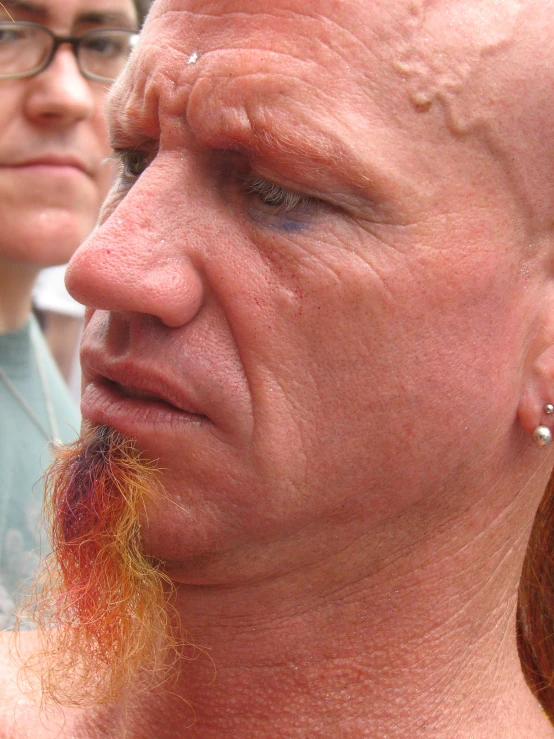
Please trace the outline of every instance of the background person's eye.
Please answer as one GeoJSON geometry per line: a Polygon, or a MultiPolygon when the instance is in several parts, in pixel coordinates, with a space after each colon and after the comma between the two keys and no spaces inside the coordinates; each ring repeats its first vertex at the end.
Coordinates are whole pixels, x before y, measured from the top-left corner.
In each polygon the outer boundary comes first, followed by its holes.
{"type": "Polygon", "coordinates": [[[24,40],[25,36],[20,30],[16,29],[4,28],[0,28],[0,44],[8,44],[24,40]]]}
{"type": "Polygon", "coordinates": [[[116,38],[101,34],[103,35],[92,36],[88,37],[82,44],[83,49],[86,53],[112,57],[124,56],[128,56],[128,48],[125,47],[121,41],[116,38]]]}

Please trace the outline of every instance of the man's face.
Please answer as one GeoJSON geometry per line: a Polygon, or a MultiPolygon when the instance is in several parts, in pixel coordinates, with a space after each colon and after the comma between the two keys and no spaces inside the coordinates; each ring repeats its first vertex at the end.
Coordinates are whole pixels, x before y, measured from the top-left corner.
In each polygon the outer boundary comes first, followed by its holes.
{"type": "MultiPolygon", "coordinates": [[[[517,13],[497,14],[492,0],[473,17],[464,3],[411,11],[408,3],[287,1],[269,4],[256,0],[163,0],[151,15],[133,62],[114,90],[111,115],[113,144],[122,162],[121,174],[106,203],[101,227],[74,257],[67,282],[74,295],[90,306],[83,347],[85,418],[135,437],[141,450],[158,460],[167,497],[149,516],[144,535],[148,551],[165,559],[184,582],[225,580],[292,566],[341,548],[405,508],[427,499],[430,508],[457,504],[448,492],[494,481],[510,442],[523,375],[525,338],[533,332],[533,262],[523,256],[546,223],[546,194],[529,205],[523,177],[515,185],[505,166],[513,144],[510,111],[502,109],[503,64],[517,53],[517,13]],[[497,97],[480,94],[490,77],[495,79],[497,97]]],[[[510,174],[526,164],[512,156],[510,174]]]]}
{"type": "MultiPolygon", "coordinates": [[[[65,45],[59,48],[50,66],[35,77],[17,80],[0,80],[0,258],[40,266],[64,263],[94,226],[99,208],[108,188],[111,174],[106,158],[109,154],[104,108],[107,84],[89,81],[80,74],[71,46],[65,45]]],[[[96,27],[115,27],[135,29],[138,23],[132,0],[34,0],[22,2],[6,0],[0,8],[0,20],[31,22],[43,25],[60,35],[78,35],[96,27]]]]}

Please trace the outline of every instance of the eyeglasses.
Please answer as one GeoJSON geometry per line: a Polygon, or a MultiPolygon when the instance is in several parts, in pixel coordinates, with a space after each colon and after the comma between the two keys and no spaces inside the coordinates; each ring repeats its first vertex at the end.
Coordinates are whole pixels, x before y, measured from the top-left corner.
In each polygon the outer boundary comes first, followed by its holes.
{"type": "Polygon", "coordinates": [[[50,65],[59,46],[63,44],[71,44],[80,71],[86,79],[104,82],[112,82],[122,70],[132,49],[136,43],[139,35],[134,31],[123,29],[97,28],[89,30],[78,36],[58,36],[48,28],[38,24],[25,22],[18,23],[8,22],[0,22],[0,80],[10,80],[27,78],[39,74],[50,65]]]}

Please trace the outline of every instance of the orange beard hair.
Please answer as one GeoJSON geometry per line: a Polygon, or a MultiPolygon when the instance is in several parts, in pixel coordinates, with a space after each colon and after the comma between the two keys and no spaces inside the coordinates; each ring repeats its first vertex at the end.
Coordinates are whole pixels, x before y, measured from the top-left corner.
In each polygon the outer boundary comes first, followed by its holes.
{"type": "Polygon", "coordinates": [[[34,593],[30,617],[42,630],[43,648],[26,665],[31,674],[39,675],[43,699],[66,705],[83,706],[115,701],[130,683],[139,681],[147,687],[163,682],[178,660],[183,642],[177,639],[178,620],[169,600],[173,590],[170,579],[160,570],[160,563],[141,552],[139,518],[145,514],[145,505],[161,496],[153,465],[142,459],[133,442],[107,427],[86,428],[78,441],[61,448],[46,475],[45,515],[51,531],[52,553],[46,559],[43,572],[34,593]]]}

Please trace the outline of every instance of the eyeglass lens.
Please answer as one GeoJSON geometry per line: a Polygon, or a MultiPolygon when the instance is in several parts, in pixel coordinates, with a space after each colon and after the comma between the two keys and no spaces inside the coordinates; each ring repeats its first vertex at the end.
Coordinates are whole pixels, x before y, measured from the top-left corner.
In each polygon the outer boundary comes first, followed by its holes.
{"type": "MultiPolygon", "coordinates": [[[[29,75],[35,71],[39,71],[50,57],[55,41],[53,36],[48,30],[34,24],[0,23],[0,78],[22,75],[29,75]]],[[[94,29],[81,34],[76,44],[78,62],[83,75],[104,80],[114,80],[124,66],[136,37],[134,33],[123,30],[107,29],[94,29]]]]}

